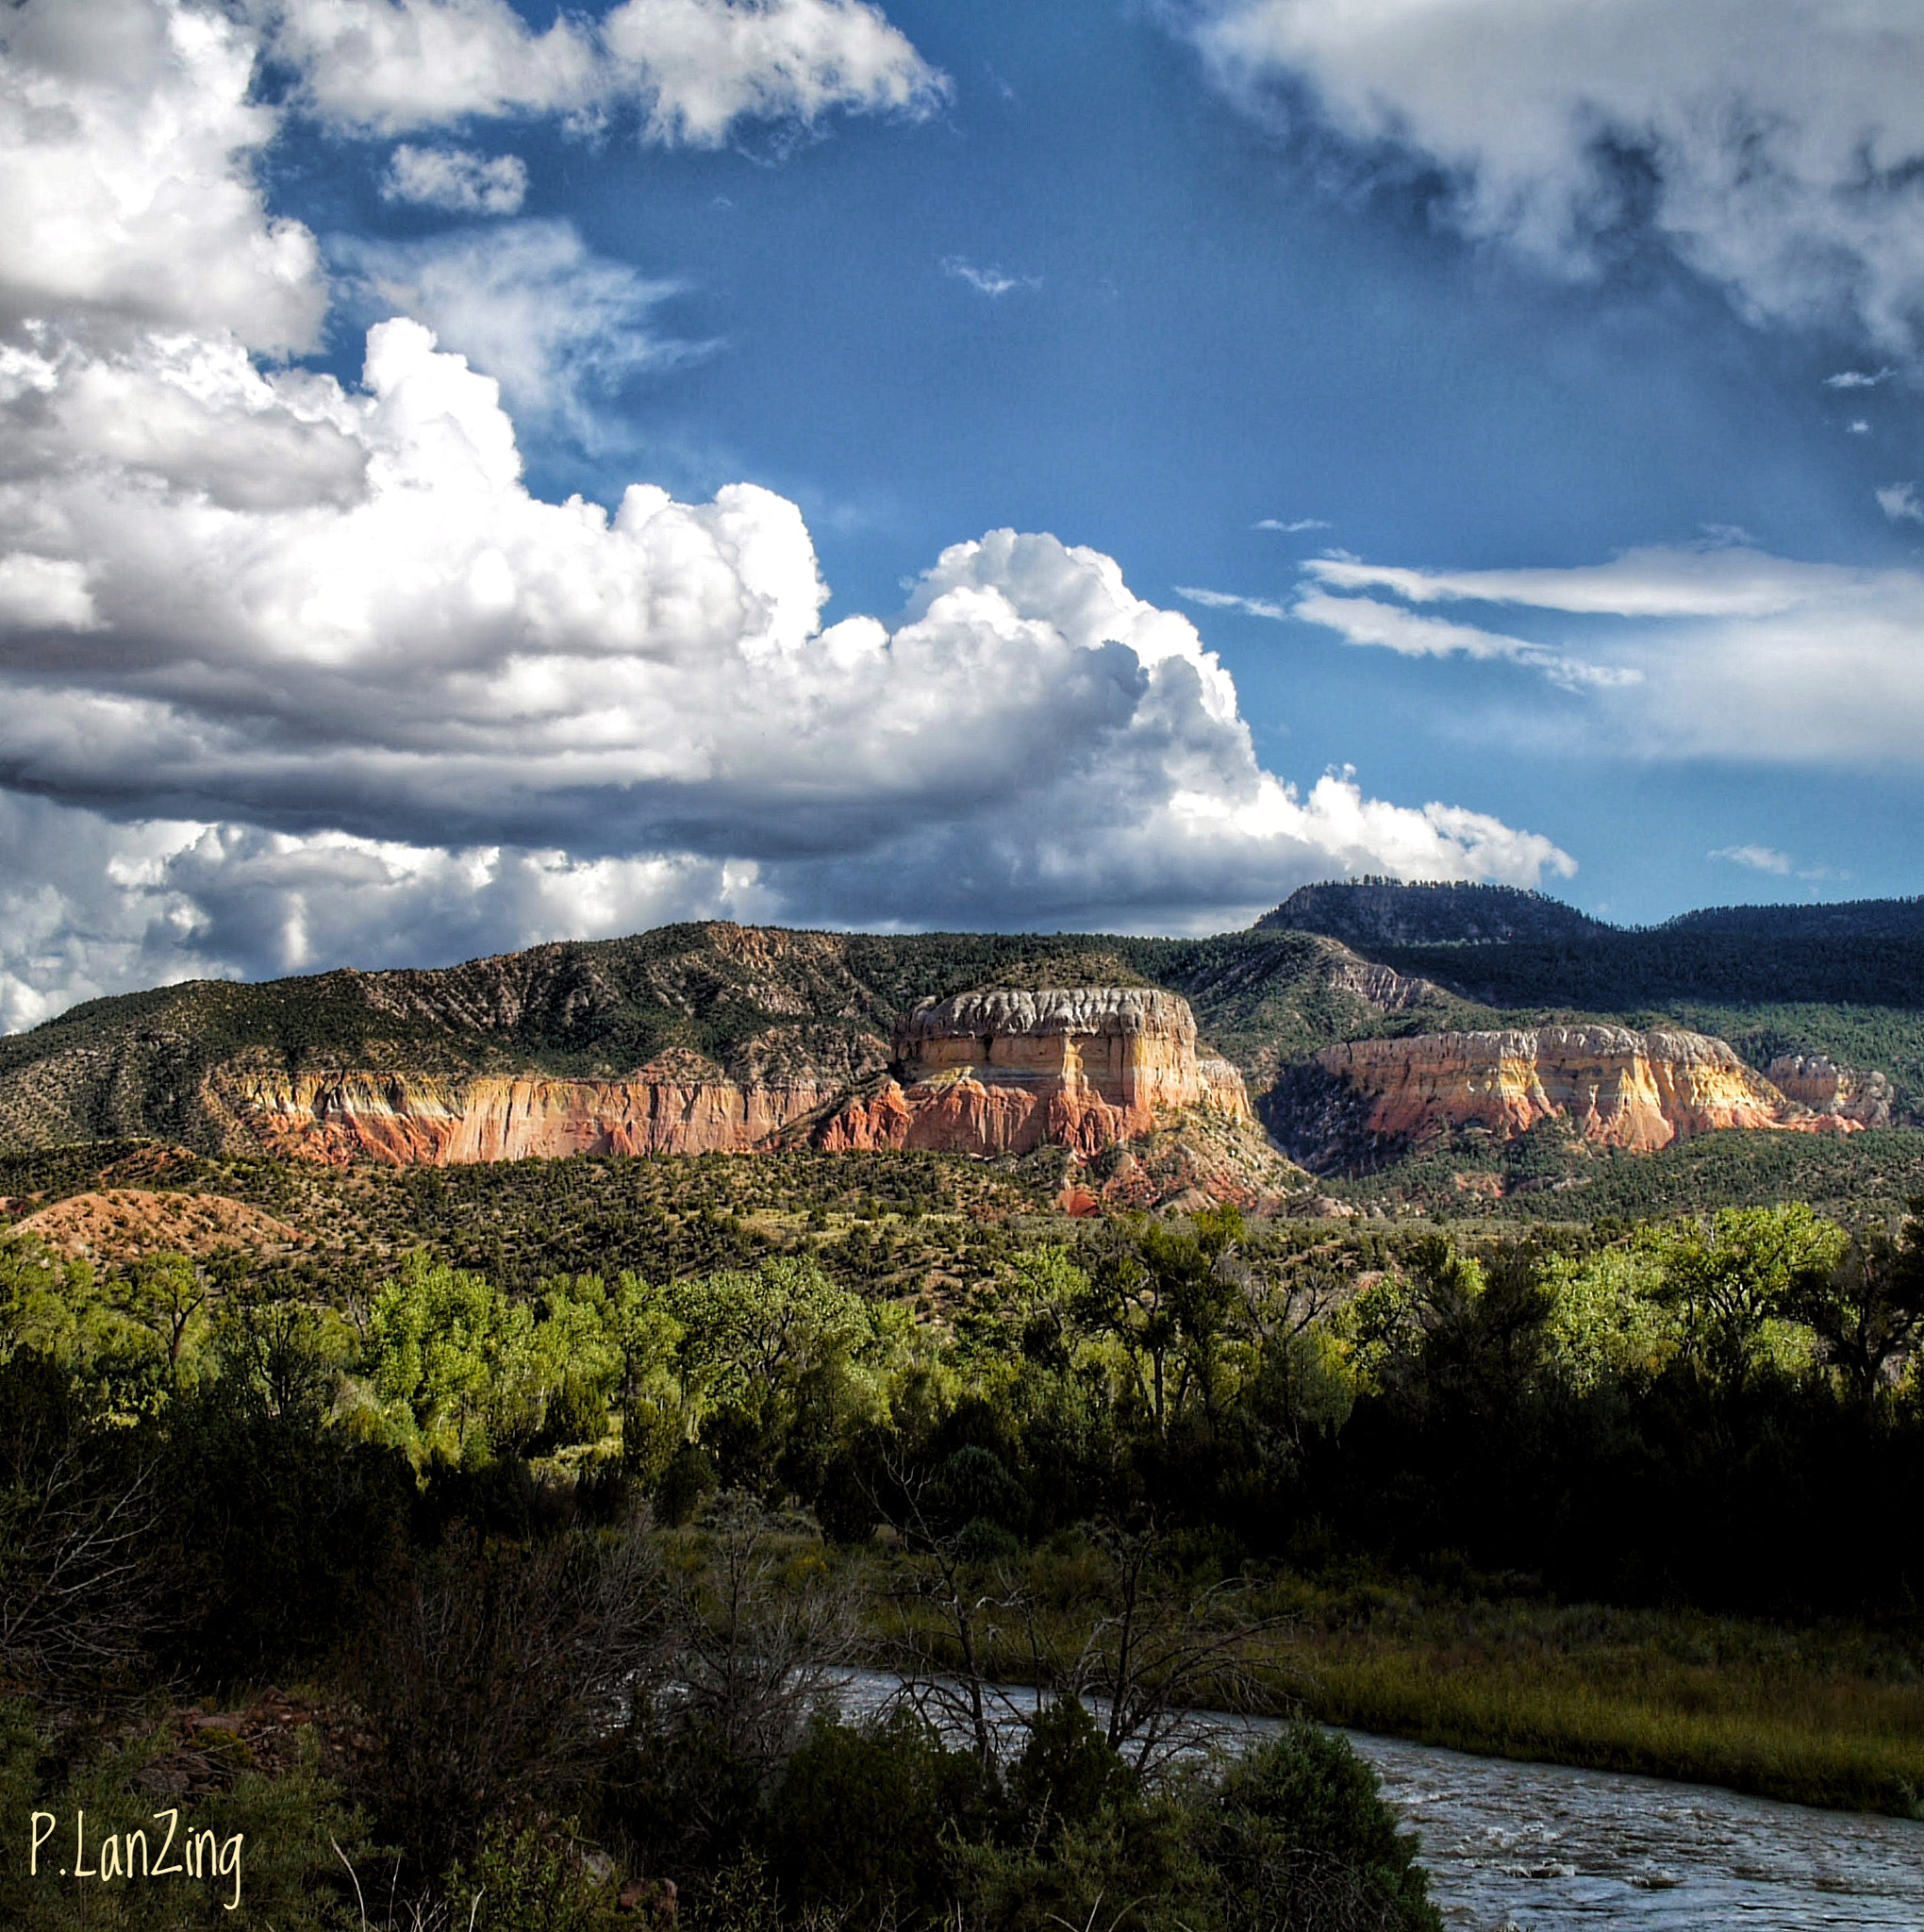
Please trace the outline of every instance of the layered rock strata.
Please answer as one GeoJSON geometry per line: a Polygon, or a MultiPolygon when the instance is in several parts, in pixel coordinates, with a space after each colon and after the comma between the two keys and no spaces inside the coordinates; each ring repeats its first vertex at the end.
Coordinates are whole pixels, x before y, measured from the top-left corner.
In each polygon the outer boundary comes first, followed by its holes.
{"type": "Polygon", "coordinates": [[[1544,1120],[1562,1119],[1585,1141],[1639,1152],[1650,1152],[1682,1139],[1727,1127],[1848,1131],[1866,1124],[1833,1110],[1815,1112],[1747,1065],[1720,1040],[1681,1030],[1634,1031],[1612,1024],[1443,1034],[1352,1042],[1319,1054],[1317,1065],[1368,1109],[1360,1126],[1378,1142],[1417,1142],[1473,1126],[1506,1141],[1544,1120]]]}
{"type": "Polygon", "coordinates": [[[532,1074],[446,1077],[369,1070],[229,1073],[220,1081],[219,1108],[272,1153],[338,1163],[363,1158],[399,1165],[447,1165],[573,1155],[746,1153],[801,1141],[831,1151],[887,1147],[990,1156],[1060,1144],[1085,1156],[1146,1134],[1169,1118],[1201,1106],[1247,1121],[1250,1109],[1240,1076],[1224,1061],[1198,1052],[1193,1014],[1179,995],[1130,988],[1026,991],[987,991],[919,1005],[896,1031],[893,1066],[880,1072],[887,1051],[876,1041],[872,1074],[854,1091],[846,1070],[770,1080],[738,1079],[687,1053],[614,1080],[557,1079],[532,1074]]]}
{"type": "Polygon", "coordinates": [[[1822,1054],[1783,1055],[1772,1059],[1766,1071],[1768,1080],[1788,1098],[1819,1114],[1870,1127],[1889,1126],[1895,1095],[1892,1080],[1883,1072],[1839,1065],[1822,1054]]]}
{"type": "Polygon", "coordinates": [[[829,1124],[819,1143],[831,1148],[894,1147],[1018,1155],[1044,1145],[1063,1145],[1086,1157],[1152,1131],[1163,1117],[1205,1106],[1242,1121],[1251,1114],[1241,1076],[1224,1060],[1198,1052],[1195,1022],[1185,999],[1154,989],[1089,988],[1037,991],[985,990],[919,1004],[896,1030],[894,1074],[872,1094],[848,1104],[829,1124]]]}
{"type": "Polygon", "coordinates": [[[561,1080],[531,1075],[448,1078],[367,1071],[252,1077],[239,1084],[238,1110],[256,1137],[273,1153],[337,1163],[365,1158],[397,1165],[453,1165],[585,1154],[632,1155],[748,1152],[768,1144],[788,1126],[832,1105],[846,1089],[801,1082],[781,1086],[744,1085],[719,1075],[704,1079],[652,1077],[645,1072],[622,1080],[561,1080]]]}

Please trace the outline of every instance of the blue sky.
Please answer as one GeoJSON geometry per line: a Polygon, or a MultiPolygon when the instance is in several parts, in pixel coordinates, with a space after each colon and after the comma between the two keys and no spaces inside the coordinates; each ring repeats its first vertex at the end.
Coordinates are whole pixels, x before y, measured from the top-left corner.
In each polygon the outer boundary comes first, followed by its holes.
{"type": "Polygon", "coordinates": [[[1883,895],[1924,890],[1924,527],[1917,345],[1924,303],[1924,26],[1897,0],[1838,18],[1796,0],[1119,0],[1044,5],[633,0],[567,8],[498,0],[30,0],[5,25],[0,128],[0,194],[25,215],[0,252],[0,397],[16,454],[0,478],[0,1022],[26,1024],[77,997],[170,977],[418,961],[715,913],[799,923],[1207,929],[1242,923],[1305,879],[1359,871],[1532,883],[1622,922],[1732,900],[1883,895]]]}

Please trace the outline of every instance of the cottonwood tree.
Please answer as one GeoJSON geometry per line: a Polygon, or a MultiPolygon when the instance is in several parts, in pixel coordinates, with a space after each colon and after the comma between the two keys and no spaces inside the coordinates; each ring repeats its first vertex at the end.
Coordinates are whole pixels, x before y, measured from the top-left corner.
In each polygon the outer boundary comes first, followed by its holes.
{"type": "Polygon", "coordinates": [[[1827,1362],[1836,1369],[1860,1402],[1869,1407],[1888,1385],[1892,1369],[1924,1338],[1924,1196],[1910,1201],[1910,1212],[1895,1239],[1886,1229],[1873,1229],[1855,1237],[1836,1265],[1823,1274],[1812,1269],[1800,1274],[1786,1300],[1786,1310],[1816,1332],[1827,1362]]]}

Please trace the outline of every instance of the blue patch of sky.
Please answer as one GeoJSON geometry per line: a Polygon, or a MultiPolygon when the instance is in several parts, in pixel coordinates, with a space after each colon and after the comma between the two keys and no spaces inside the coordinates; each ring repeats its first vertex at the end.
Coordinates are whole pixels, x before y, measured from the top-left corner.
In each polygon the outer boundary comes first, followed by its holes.
{"type": "MultiPolygon", "coordinates": [[[[606,431],[591,450],[563,434],[529,440],[533,487],[613,501],[638,477],[698,497],[742,477],[793,495],[808,517],[838,614],[899,609],[905,584],[947,544],[1001,525],[1046,530],[1115,555],[1136,593],[1179,608],[1178,583],[1287,602],[1301,558],[1332,545],[1377,561],[1464,568],[1592,563],[1632,545],[1689,542],[1731,525],[1780,555],[1848,562],[1915,561],[1924,531],[1885,519],[1872,497],[1918,448],[1918,396],[1901,384],[1840,391],[1822,378],[1854,360],[1850,343],[1761,330],[1659,252],[1633,253],[1599,282],[1559,286],[1454,239],[1408,183],[1326,193],[1313,141],[1276,137],[1231,110],[1143,8],[900,0],[887,15],[955,85],[950,107],[922,124],[839,116],[806,139],[750,128],[718,151],[649,148],[620,120],[590,141],[531,119],[441,136],[528,162],[527,217],[566,217],[595,251],[680,290],[649,309],[648,328],[707,352],[630,376],[599,402],[606,431]]],[[[1738,762],[1658,765],[1584,727],[1585,704],[1517,664],[1404,659],[1303,624],[1190,608],[1235,674],[1264,760],[1302,785],[1344,763],[1378,796],[1463,804],[1551,835],[1583,862],[1568,897],[1644,920],[1708,900],[1916,890],[1924,870],[1918,786],[1738,762]],[[1753,844],[1784,849],[1822,878],[1747,876],[1713,850],[1753,844]]],[[[273,157],[274,199],[323,234],[411,240],[446,231],[450,218],[382,202],[375,184],[391,146],[294,130],[273,157]]],[[[1580,622],[1506,611],[1497,627],[1554,645],[1581,638],[1580,622]]],[[[346,308],[326,359],[352,376],[364,316],[346,308]]]]}

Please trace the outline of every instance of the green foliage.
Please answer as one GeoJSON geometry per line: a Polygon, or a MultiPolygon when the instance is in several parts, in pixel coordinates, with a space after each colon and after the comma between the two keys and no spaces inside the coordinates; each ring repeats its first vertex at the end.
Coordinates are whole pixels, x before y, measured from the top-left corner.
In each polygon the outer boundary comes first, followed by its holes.
{"type": "Polygon", "coordinates": [[[1018,1808],[1024,1839],[1035,1845],[1052,1845],[1065,1831],[1089,1827],[1106,1807],[1128,1805],[1137,1796],[1137,1780],[1079,1699],[1071,1695],[1052,1699],[1032,1721],[1023,1749],[1009,1771],[1009,1796],[1018,1808]]]}
{"type": "Polygon", "coordinates": [[[965,1919],[998,1932],[1216,1932],[1213,1872],[1197,1848],[1193,1813],[1176,1795],[1161,1794],[1145,1801],[1105,1805],[1087,1822],[1066,1827],[1045,1847],[980,1845],[969,1847],[959,1860],[965,1919]]]}
{"type": "MultiPolygon", "coordinates": [[[[183,1278],[181,1257],[158,1257],[143,1285],[109,1276],[103,1280],[84,1258],[68,1260],[28,1237],[0,1241],[0,1361],[23,1351],[57,1363],[87,1386],[93,1399],[125,1422],[150,1412],[167,1388],[180,1380],[181,1361],[169,1358],[167,1343],[152,1323],[140,1317],[148,1306],[143,1299],[157,1277],[177,1283],[183,1278]]],[[[190,1319],[182,1328],[188,1355],[206,1336],[206,1323],[190,1319]]]]}
{"type": "Polygon", "coordinates": [[[373,1396],[416,1460],[485,1460],[494,1444],[526,1441],[540,1428],[542,1391],[534,1341],[535,1311],[524,1303],[513,1303],[483,1277],[432,1263],[420,1255],[407,1257],[397,1277],[375,1295],[368,1316],[368,1343],[373,1396]]]}
{"type": "Polygon", "coordinates": [[[1809,1357],[1795,1330],[1796,1312],[1815,1282],[1828,1276],[1844,1257],[1849,1241],[1842,1229],[1822,1221],[1801,1203],[1774,1208],[1720,1210],[1708,1221],[1647,1231],[1645,1239],[1662,1272],[1656,1296],[1676,1317],[1681,1346],[1685,1356],[1719,1382],[1732,1385],[1768,1361],[1783,1367],[1797,1367],[1809,1357]]]}
{"type": "Polygon", "coordinates": [[[1149,1220],[1096,1258],[1085,1321],[1113,1342],[1116,1361],[1126,1364],[1129,1399],[1140,1405],[1156,1435],[1166,1437],[1184,1413],[1196,1407],[1214,1419],[1225,1396],[1230,1377],[1246,1362],[1236,1331],[1242,1283],[1227,1261],[1241,1223],[1206,1215],[1186,1229],[1149,1220]]]}
{"type": "Polygon", "coordinates": [[[145,1734],[77,1765],[63,1768],[23,1701],[0,1700],[0,1811],[17,1825],[18,1843],[0,1866],[0,1922],[22,1932],[68,1932],[68,1928],[111,1925],[134,1932],[174,1932],[178,1928],[268,1924],[290,1932],[343,1932],[357,1920],[340,1896],[347,1878],[340,1858],[366,1856],[363,1823],[310,1764],[278,1777],[243,1768],[225,1785],[193,1800],[168,1799],[132,1781],[166,1740],[145,1734]],[[170,1863],[179,1862],[189,1836],[210,1831],[224,1849],[240,1837],[225,1874],[106,1880],[59,1875],[63,1862],[72,1869],[77,1814],[85,1812],[90,1873],[100,1870],[105,1838],[143,1831],[149,1867],[161,1863],[169,1806],[178,1811],[170,1863]],[[33,1812],[52,1813],[57,1823],[33,1874],[27,1868],[33,1812]],[[238,1872],[239,1909],[233,1906],[238,1872]]]}
{"type": "Polygon", "coordinates": [[[1679,1317],[1675,1305],[1664,1296],[1664,1265],[1650,1246],[1601,1248],[1586,1256],[1554,1255],[1546,1262],[1546,1278],[1553,1298],[1545,1335],[1547,1358],[1566,1386],[1578,1395],[1587,1395],[1614,1381],[1657,1374],[1673,1357],[1679,1342],[1679,1317]]]}
{"type": "Polygon", "coordinates": [[[1381,1801],[1377,1774],[1342,1737],[1301,1723],[1233,1764],[1208,1805],[1202,1840],[1206,1857],[1219,1875],[1221,1922],[1227,1932],[1442,1932],[1442,1915],[1429,1900],[1425,1874],[1415,1861],[1416,1839],[1397,1832],[1393,1816],[1381,1801]]]}
{"type": "Polygon", "coordinates": [[[946,1749],[933,1732],[904,1713],[872,1730],[819,1721],[784,1770],[765,1825],[770,1863],[785,1906],[803,1914],[826,1913],[866,1924],[931,1922],[945,1916],[953,1845],[966,1838],[981,1838],[995,1820],[997,1795],[992,1778],[971,1753],[946,1749]]]}
{"type": "Polygon", "coordinates": [[[631,1921],[618,1913],[619,1886],[613,1882],[612,1862],[601,1857],[594,1864],[574,1837],[572,1821],[561,1825],[529,1824],[518,1830],[499,1819],[489,1825],[471,1861],[452,1866],[443,1886],[456,1924],[465,1924],[469,1917],[490,1932],[597,1932],[631,1921]]]}
{"type": "Polygon", "coordinates": [[[1693,1001],[1731,1007],[1794,1003],[1916,1011],[1924,941],[1913,907],[1907,929],[1845,935],[1733,928],[1706,922],[1682,922],[1642,932],[1603,929],[1558,939],[1450,946],[1370,946],[1368,955],[1402,972],[1430,977],[1480,1003],[1507,1009],[1557,1008],[1597,1014],[1633,1014],[1693,1001]]]}
{"type": "Polygon", "coordinates": [[[174,1667],[215,1681],[315,1663],[353,1629],[368,1597],[403,1584],[414,1488],[408,1464],[397,1450],[325,1425],[323,1384],[303,1374],[257,1375],[236,1355],[224,1370],[174,1400],[158,1442],[154,1487],[167,1501],[154,1532],[156,1557],[179,1624],[161,1646],[174,1667]]]}
{"type": "Polygon", "coordinates": [[[1924,1332],[1924,1199],[1914,1198],[1898,1238],[1875,1226],[1852,1238],[1843,1256],[1826,1270],[1804,1270],[1790,1294],[1785,1314],[1808,1325],[1825,1360],[1836,1369],[1861,1402],[1872,1405],[1887,1391],[1889,1378],[1924,1332]]]}

